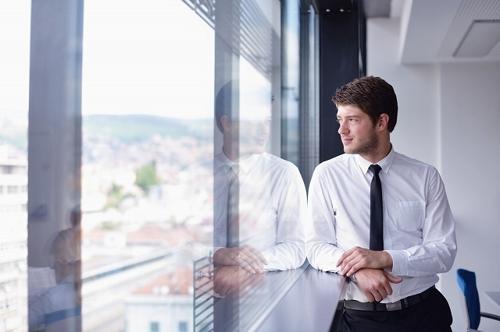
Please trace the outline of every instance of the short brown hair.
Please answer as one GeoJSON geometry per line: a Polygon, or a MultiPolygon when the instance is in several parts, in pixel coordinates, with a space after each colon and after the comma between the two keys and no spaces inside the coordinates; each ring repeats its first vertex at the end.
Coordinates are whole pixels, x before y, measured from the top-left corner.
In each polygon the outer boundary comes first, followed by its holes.
{"type": "Polygon", "coordinates": [[[337,89],[335,95],[332,100],[337,106],[342,105],[353,105],[359,108],[371,118],[374,125],[382,113],[386,113],[389,117],[388,128],[389,132],[392,132],[396,124],[397,120],[398,107],[396,95],[392,86],[384,80],[379,77],[369,76],[356,79],[348,83],[337,89]]]}

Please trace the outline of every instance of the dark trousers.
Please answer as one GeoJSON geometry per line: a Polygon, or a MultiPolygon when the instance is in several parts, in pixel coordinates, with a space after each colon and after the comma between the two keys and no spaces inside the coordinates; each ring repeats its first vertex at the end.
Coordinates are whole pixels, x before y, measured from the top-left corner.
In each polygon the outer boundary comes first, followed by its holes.
{"type": "Polygon", "coordinates": [[[424,332],[432,332],[451,331],[452,316],[450,308],[446,299],[436,288],[433,293],[423,301],[408,308],[396,311],[361,311],[342,308],[342,316],[338,322],[338,326],[332,327],[332,331],[339,332],[373,332],[377,331],[390,332],[397,332],[401,331],[406,332],[424,332]]]}

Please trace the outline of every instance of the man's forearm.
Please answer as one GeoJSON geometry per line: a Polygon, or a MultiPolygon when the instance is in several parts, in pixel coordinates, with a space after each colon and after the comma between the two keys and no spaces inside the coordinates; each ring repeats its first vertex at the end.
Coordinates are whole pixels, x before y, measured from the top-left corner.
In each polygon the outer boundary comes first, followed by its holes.
{"type": "Polygon", "coordinates": [[[375,251],[359,247],[355,247],[343,253],[337,263],[340,268],[340,273],[349,277],[357,271],[364,268],[379,269],[385,269],[392,272],[393,262],[392,256],[387,251],[375,251]]]}
{"type": "Polygon", "coordinates": [[[447,272],[452,267],[456,252],[456,247],[449,247],[443,244],[434,244],[430,245],[422,245],[403,250],[386,250],[391,255],[393,262],[392,273],[397,275],[415,277],[424,276],[447,272]]]}

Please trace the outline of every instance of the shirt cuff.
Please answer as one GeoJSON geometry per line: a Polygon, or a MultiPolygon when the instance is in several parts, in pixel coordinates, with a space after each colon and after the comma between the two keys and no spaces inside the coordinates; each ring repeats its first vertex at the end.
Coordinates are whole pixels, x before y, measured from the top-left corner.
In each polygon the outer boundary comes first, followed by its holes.
{"type": "Polygon", "coordinates": [[[327,264],[327,269],[325,269],[325,271],[339,273],[340,275],[340,266],[337,266],[338,262],[343,254],[345,253],[345,250],[338,250],[332,255],[332,259],[327,264]]]}
{"type": "Polygon", "coordinates": [[[340,249],[328,252],[324,252],[320,254],[309,260],[309,262],[314,262],[310,264],[317,269],[326,272],[331,272],[340,274],[340,268],[337,264],[340,258],[345,251],[340,249]]]}
{"type": "Polygon", "coordinates": [[[263,256],[267,263],[265,264],[263,264],[264,271],[268,271],[272,270],[269,266],[270,260],[269,253],[265,250],[263,251],[261,251],[262,256],[263,256]]]}
{"type": "Polygon", "coordinates": [[[407,276],[408,274],[408,262],[409,258],[408,253],[404,250],[384,250],[391,256],[393,263],[392,270],[392,274],[400,276],[407,276]]]}

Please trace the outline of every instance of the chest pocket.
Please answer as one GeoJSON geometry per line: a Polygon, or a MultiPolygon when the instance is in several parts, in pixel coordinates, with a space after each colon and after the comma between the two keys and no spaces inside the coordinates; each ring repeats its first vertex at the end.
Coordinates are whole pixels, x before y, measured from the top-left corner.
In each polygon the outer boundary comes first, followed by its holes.
{"type": "Polygon", "coordinates": [[[425,206],[424,202],[420,201],[399,201],[397,206],[397,210],[395,216],[395,220],[397,228],[403,231],[414,233],[417,232],[421,232],[422,230],[425,218],[425,206]]]}

